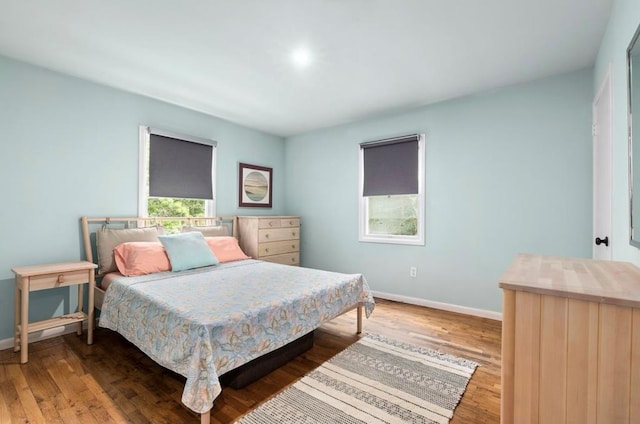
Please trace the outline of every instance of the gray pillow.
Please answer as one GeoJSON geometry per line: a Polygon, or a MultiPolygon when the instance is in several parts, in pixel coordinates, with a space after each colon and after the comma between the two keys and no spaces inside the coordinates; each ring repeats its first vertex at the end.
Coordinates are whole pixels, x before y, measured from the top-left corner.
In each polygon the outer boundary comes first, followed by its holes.
{"type": "Polygon", "coordinates": [[[122,243],[129,242],[155,242],[159,241],[158,236],[158,231],[156,227],[148,227],[150,228],[128,229],[123,229],[101,228],[96,231],[96,239],[98,259],[98,272],[101,274],[112,272],[117,270],[113,251],[115,247],[122,243]]]}
{"type": "Polygon", "coordinates": [[[202,233],[203,236],[208,237],[214,237],[229,236],[229,231],[227,225],[221,225],[217,226],[182,226],[181,233],[192,232],[196,231],[202,233]]]}

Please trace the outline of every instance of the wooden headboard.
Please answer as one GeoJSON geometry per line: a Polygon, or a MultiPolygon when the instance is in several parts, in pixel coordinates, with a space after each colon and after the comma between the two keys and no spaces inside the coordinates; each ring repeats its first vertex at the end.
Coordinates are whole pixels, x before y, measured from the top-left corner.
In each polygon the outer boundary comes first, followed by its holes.
{"type": "Polygon", "coordinates": [[[121,228],[140,228],[160,226],[164,223],[169,222],[178,222],[180,226],[186,225],[191,226],[211,226],[225,224],[231,226],[231,234],[237,238],[237,216],[220,216],[218,217],[82,217],[81,221],[84,247],[87,261],[94,262],[98,260],[94,256],[91,240],[91,234],[95,232],[96,226],[108,225],[112,224],[121,228]]]}

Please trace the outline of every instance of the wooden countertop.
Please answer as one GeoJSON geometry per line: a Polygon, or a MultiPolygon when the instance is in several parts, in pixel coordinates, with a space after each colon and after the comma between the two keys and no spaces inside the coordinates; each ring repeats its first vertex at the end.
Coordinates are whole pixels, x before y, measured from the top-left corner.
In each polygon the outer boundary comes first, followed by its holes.
{"type": "Polygon", "coordinates": [[[640,269],[631,263],[623,262],[526,254],[519,254],[500,279],[499,286],[504,289],[531,292],[578,299],[594,302],[605,303],[640,308],[640,269]]]}

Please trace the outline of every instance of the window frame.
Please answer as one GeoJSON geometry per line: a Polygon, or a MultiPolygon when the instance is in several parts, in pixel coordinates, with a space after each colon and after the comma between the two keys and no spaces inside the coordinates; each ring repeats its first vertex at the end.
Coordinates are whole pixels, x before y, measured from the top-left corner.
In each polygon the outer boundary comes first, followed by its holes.
{"type": "Polygon", "coordinates": [[[425,181],[425,134],[419,134],[418,147],[418,175],[417,212],[417,231],[415,236],[379,234],[368,234],[368,197],[363,195],[364,177],[364,148],[358,146],[360,151],[359,154],[359,241],[363,242],[393,244],[410,245],[425,245],[425,225],[424,221],[425,201],[424,191],[425,181]]]}
{"type": "Polygon", "coordinates": [[[138,216],[143,217],[148,217],[148,211],[149,187],[148,181],[149,173],[149,157],[150,135],[154,134],[172,138],[183,141],[207,145],[212,147],[212,167],[211,171],[212,187],[212,195],[213,199],[200,199],[205,201],[205,216],[211,217],[216,216],[216,180],[215,175],[217,167],[216,161],[217,155],[217,142],[192,136],[188,136],[145,126],[139,126],[139,155],[138,198],[138,216]]]}

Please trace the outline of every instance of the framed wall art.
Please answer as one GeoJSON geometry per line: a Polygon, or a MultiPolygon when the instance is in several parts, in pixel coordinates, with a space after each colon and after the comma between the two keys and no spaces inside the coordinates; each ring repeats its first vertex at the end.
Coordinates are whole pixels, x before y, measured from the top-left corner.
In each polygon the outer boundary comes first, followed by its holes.
{"type": "Polygon", "coordinates": [[[272,178],[273,172],[272,168],[265,167],[243,163],[239,163],[239,207],[255,207],[272,208],[272,178]]]}

